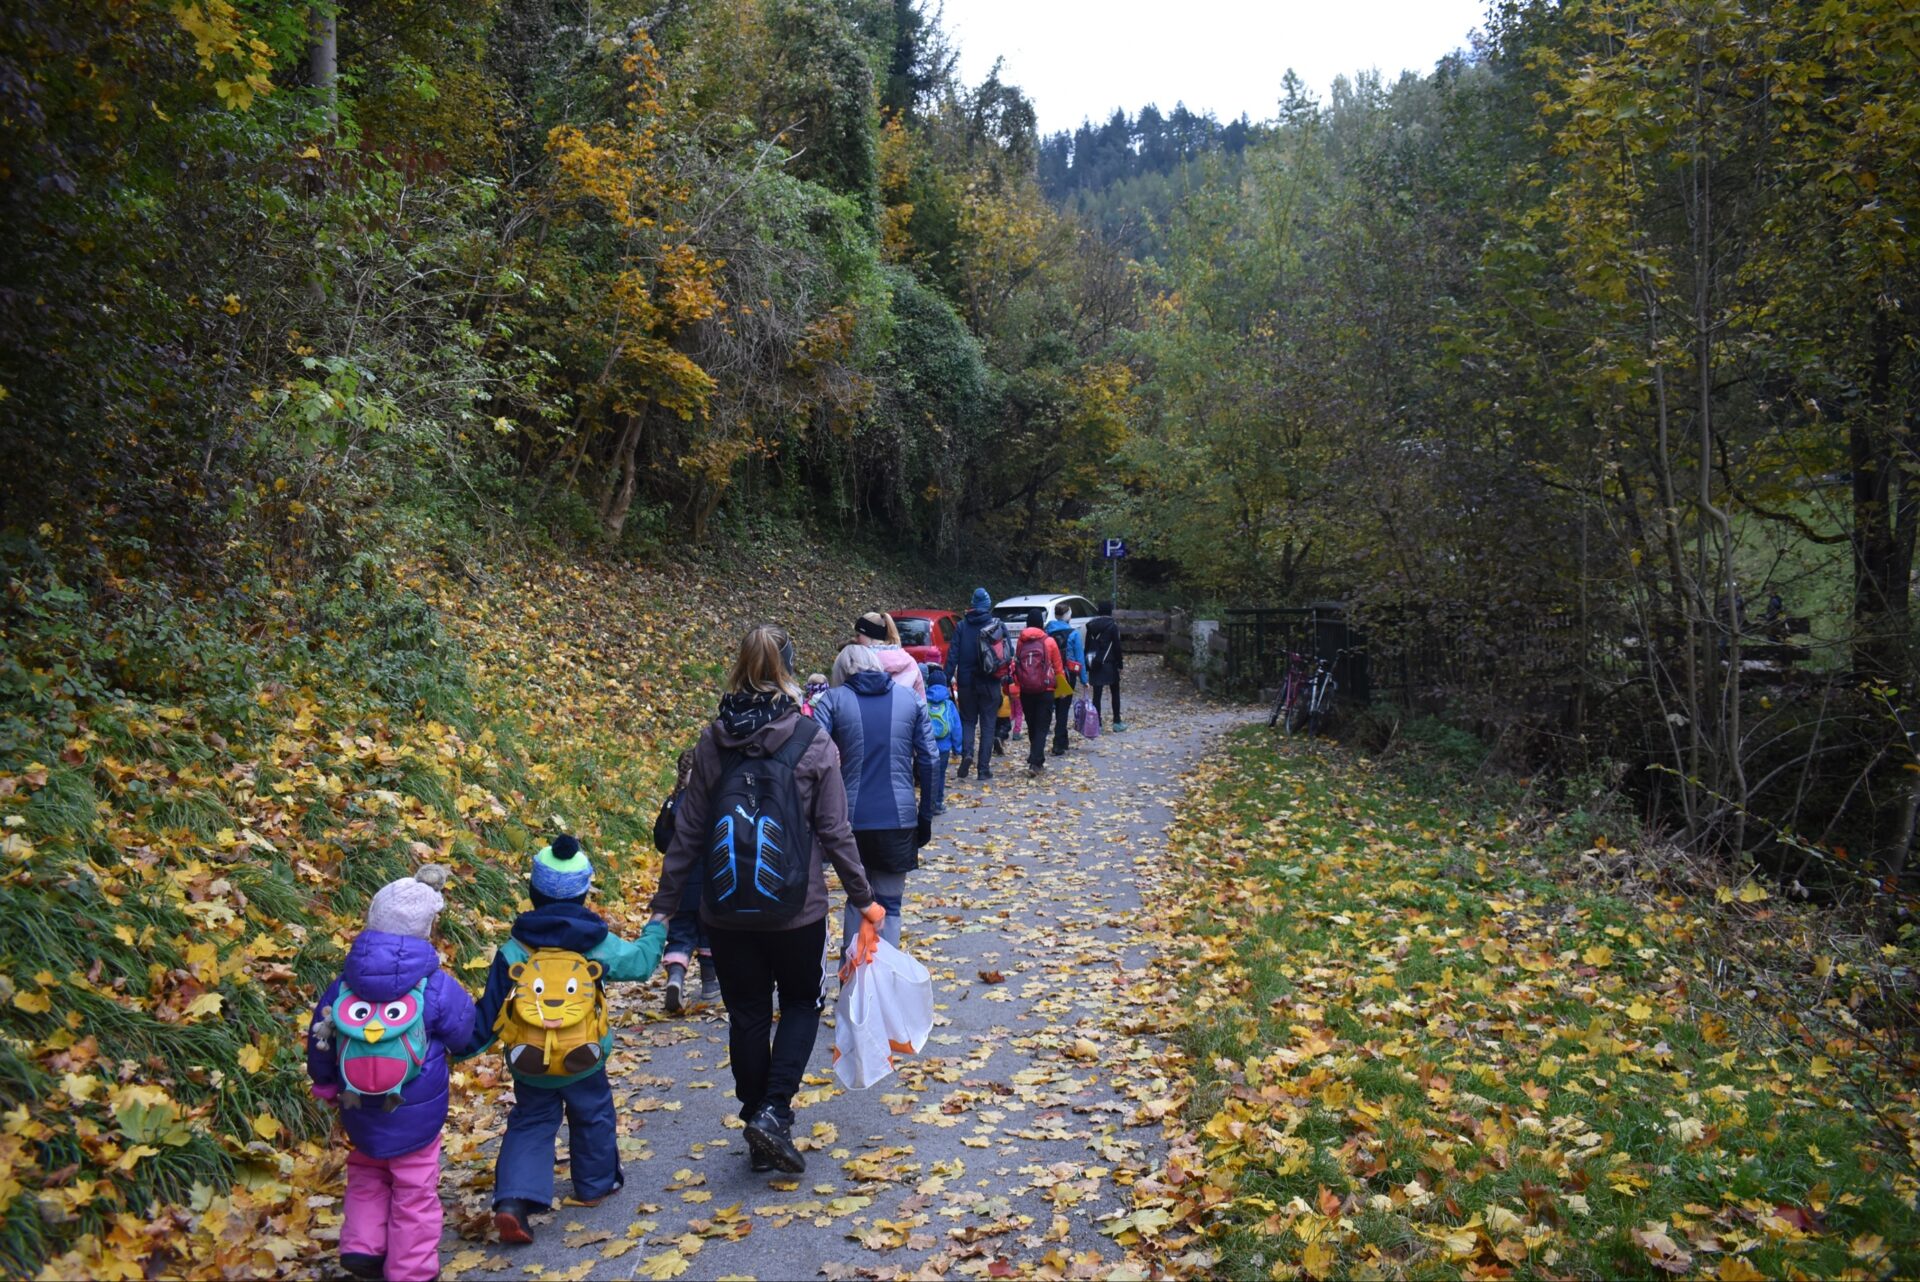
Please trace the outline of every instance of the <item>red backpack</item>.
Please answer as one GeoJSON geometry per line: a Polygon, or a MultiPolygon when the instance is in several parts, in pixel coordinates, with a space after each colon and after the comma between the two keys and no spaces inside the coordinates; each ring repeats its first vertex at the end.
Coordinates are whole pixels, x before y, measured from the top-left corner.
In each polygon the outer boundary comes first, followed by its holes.
{"type": "Polygon", "coordinates": [[[1047,655],[1047,641],[1044,637],[1032,638],[1023,635],[1016,644],[1015,677],[1021,694],[1052,693],[1055,685],[1054,669],[1047,655]]]}

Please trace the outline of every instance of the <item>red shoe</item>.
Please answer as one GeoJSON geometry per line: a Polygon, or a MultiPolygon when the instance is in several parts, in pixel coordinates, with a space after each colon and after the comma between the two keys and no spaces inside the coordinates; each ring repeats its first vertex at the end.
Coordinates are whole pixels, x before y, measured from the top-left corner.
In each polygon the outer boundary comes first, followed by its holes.
{"type": "Polygon", "coordinates": [[[527,1202],[517,1200],[498,1207],[493,1218],[502,1244],[521,1245],[531,1244],[536,1240],[530,1226],[530,1213],[527,1202]]]}

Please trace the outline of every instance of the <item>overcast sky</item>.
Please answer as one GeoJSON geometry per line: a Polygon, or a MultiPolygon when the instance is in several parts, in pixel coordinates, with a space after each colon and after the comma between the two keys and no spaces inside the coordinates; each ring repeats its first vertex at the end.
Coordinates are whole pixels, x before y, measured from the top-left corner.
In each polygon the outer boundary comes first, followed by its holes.
{"type": "Polygon", "coordinates": [[[945,0],[945,24],[959,50],[961,74],[970,85],[983,79],[996,57],[1005,56],[1004,78],[1021,86],[1035,102],[1043,134],[1073,128],[1085,117],[1099,123],[1117,106],[1132,112],[1151,101],[1166,111],[1182,100],[1195,112],[1211,111],[1224,121],[1245,112],[1256,121],[1273,116],[1281,78],[1291,66],[1322,100],[1335,76],[1375,67],[1390,79],[1403,70],[1428,71],[1439,58],[1466,43],[1466,36],[1484,17],[1486,0],[945,0]]]}

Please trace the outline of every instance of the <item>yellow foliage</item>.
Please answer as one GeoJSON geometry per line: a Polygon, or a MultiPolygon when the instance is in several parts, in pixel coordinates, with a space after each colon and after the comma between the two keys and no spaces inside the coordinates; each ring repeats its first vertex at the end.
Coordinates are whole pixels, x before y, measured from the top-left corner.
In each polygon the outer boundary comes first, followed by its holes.
{"type": "Polygon", "coordinates": [[[223,103],[238,110],[248,110],[256,97],[271,93],[272,85],[268,75],[274,63],[271,50],[228,0],[199,0],[190,4],[177,5],[171,10],[179,26],[193,39],[196,56],[203,71],[213,74],[216,95],[223,103]]]}

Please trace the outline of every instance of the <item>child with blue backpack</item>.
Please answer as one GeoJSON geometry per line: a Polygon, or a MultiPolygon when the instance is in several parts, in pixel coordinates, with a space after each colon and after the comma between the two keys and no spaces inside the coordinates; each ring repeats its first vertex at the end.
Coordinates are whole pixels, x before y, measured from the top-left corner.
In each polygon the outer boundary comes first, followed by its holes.
{"type": "Polygon", "coordinates": [[[926,689],[927,710],[938,757],[933,779],[932,814],[945,814],[944,795],[948,768],[952,757],[960,749],[960,716],[958,707],[952,696],[946,673],[939,665],[922,663],[922,673],[926,689]]]}
{"type": "Polygon", "coordinates": [[[307,1067],[314,1095],[336,1108],[353,1149],[346,1162],[346,1191],[339,1239],[340,1265],[354,1277],[419,1282],[439,1276],[443,1213],[438,1190],[442,1134],[449,1108],[449,1050],[464,1047],[471,1035],[476,1007],[466,991],[442,966],[431,939],[449,869],[430,865],[379,889],[369,904],[366,928],[353,939],[341,975],[330,984],[317,1005],[307,1035],[307,1067]]]}

